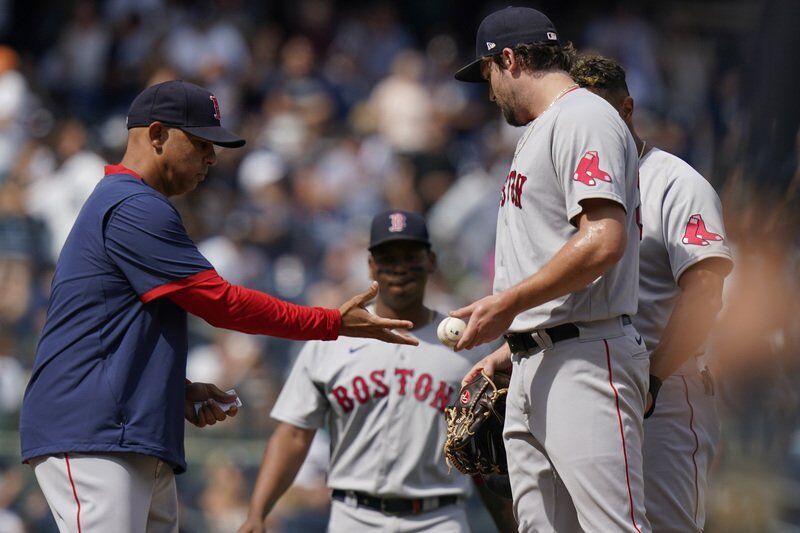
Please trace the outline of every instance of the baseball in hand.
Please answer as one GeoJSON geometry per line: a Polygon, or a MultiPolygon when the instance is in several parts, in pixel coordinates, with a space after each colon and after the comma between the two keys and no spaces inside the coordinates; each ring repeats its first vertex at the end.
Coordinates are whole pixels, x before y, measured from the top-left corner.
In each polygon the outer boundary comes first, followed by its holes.
{"type": "Polygon", "coordinates": [[[453,317],[446,317],[439,325],[437,329],[437,335],[440,341],[447,346],[453,348],[465,330],[467,325],[463,320],[453,317]]]}

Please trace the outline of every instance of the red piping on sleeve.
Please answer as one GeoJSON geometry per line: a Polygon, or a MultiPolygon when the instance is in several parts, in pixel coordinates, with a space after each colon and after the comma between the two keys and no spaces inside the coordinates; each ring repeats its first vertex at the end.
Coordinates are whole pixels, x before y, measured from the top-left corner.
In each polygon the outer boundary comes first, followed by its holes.
{"type": "Polygon", "coordinates": [[[213,268],[190,276],[186,278],[165,284],[154,288],[140,296],[140,300],[144,303],[148,303],[153,300],[190,286],[219,276],[213,268]]]}
{"type": "MultiPolygon", "coordinates": [[[[171,284],[172,290],[164,289],[163,294],[167,294],[172,301],[188,312],[202,318],[213,326],[253,334],[267,335],[295,340],[334,340],[338,337],[341,326],[341,314],[338,309],[327,309],[319,307],[308,307],[289,303],[264,293],[231,284],[222,278],[213,269],[171,284]]],[[[147,293],[144,297],[166,286],[162,286],[147,293]]]]}

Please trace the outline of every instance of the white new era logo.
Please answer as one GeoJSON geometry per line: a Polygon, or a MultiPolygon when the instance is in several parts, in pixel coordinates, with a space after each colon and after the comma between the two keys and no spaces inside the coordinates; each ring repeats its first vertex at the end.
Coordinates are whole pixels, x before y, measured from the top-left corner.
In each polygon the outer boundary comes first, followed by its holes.
{"type": "Polygon", "coordinates": [[[496,45],[494,42],[486,42],[487,48],[487,50],[489,50],[493,49],[496,45]]]}
{"type": "Polygon", "coordinates": [[[550,40],[557,40],[557,37],[556,33],[552,32],[547,32],[547,38],[550,40]]]}

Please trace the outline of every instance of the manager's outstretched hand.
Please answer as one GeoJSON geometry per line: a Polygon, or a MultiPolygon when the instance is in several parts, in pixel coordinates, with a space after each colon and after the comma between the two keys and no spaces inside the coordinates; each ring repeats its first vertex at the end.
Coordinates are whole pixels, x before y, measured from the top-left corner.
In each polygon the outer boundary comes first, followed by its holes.
{"type": "Polygon", "coordinates": [[[378,282],[373,282],[368,290],[350,299],[339,308],[342,318],[339,336],[373,338],[390,343],[411,345],[415,346],[419,344],[417,340],[411,337],[392,331],[394,329],[410,329],[414,327],[413,323],[407,320],[400,320],[383,318],[371,313],[365,309],[365,305],[376,297],[378,290],[378,282]]]}

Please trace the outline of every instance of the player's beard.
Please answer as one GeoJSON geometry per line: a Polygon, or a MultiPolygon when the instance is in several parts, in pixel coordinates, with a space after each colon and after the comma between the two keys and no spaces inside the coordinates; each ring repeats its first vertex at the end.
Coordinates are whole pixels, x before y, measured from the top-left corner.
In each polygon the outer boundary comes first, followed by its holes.
{"type": "Polygon", "coordinates": [[[501,103],[498,101],[498,105],[500,108],[506,122],[510,125],[515,127],[519,127],[524,126],[528,123],[517,117],[515,111],[515,106],[507,103],[501,103]]]}

